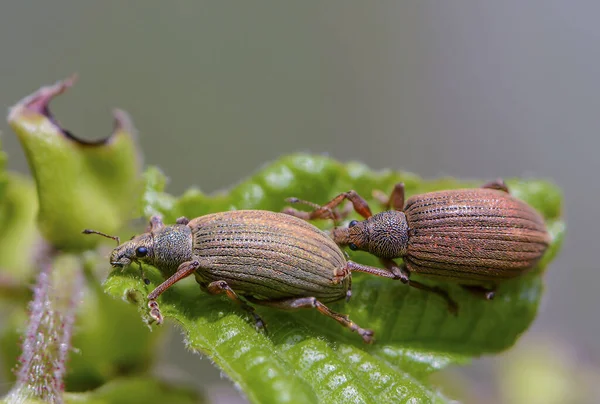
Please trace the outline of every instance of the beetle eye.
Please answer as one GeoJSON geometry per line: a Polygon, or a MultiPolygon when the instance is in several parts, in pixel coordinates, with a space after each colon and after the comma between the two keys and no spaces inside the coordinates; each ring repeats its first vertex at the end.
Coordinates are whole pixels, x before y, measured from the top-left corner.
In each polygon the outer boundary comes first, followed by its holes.
{"type": "Polygon", "coordinates": [[[353,220],[349,222],[348,227],[349,228],[354,227],[357,223],[358,225],[358,221],[357,220],[353,220]]]}
{"type": "Polygon", "coordinates": [[[147,255],[148,251],[149,250],[145,247],[138,247],[135,252],[137,257],[143,257],[147,255]]]}
{"type": "Polygon", "coordinates": [[[355,251],[359,248],[353,243],[350,243],[348,246],[351,250],[355,251]]]}

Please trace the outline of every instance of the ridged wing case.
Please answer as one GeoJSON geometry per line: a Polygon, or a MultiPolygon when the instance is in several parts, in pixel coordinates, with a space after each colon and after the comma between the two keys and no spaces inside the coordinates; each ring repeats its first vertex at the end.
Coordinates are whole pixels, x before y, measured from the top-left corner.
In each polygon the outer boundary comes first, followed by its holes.
{"type": "Polygon", "coordinates": [[[350,274],[340,274],[346,263],[343,253],[328,235],[306,221],[285,214],[266,211],[257,211],[241,210],[206,215],[192,220],[188,225],[192,228],[194,254],[202,258],[203,267],[196,272],[197,279],[203,284],[222,279],[239,294],[260,299],[280,299],[307,296],[315,297],[325,302],[338,300],[345,297],[350,281],[350,274]]]}
{"type": "Polygon", "coordinates": [[[441,277],[462,282],[479,280],[490,281],[515,277],[534,266],[542,256],[550,242],[543,218],[529,205],[505,192],[492,189],[477,188],[426,193],[414,196],[407,200],[404,211],[406,215],[409,228],[409,241],[405,261],[409,270],[429,276],[441,277]]]}

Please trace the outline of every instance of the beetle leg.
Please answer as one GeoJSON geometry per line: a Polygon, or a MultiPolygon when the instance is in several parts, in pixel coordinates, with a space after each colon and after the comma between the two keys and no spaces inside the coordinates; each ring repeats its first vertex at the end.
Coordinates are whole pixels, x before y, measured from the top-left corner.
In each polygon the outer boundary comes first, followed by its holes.
{"type": "Polygon", "coordinates": [[[348,278],[348,288],[346,292],[346,303],[351,299],[352,293],[351,289],[352,287],[352,279],[350,275],[350,270],[347,265],[341,268],[336,268],[334,271],[332,280],[333,284],[337,284],[348,278]]]}
{"type": "Polygon", "coordinates": [[[145,272],[142,266],[142,263],[138,261],[139,268],[141,275],[142,278],[145,285],[149,285],[150,284],[150,280],[146,277],[145,272]]]}
{"type": "MultiPolygon", "coordinates": [[[[366,219],[372,216],[372,213],[365,199],[360,196],[353,190],[340,194],[324,205],[320,206],[316,205],[316,207],[312,212],[308,212],[308,215],[304,215],[300,212],[288,208],[283,212],[309,220],[318,219],[336,219],[336,215],[340,213],[333,213],[335,208],[347,199],[351,202],[356,212],[366,219]]],[[[288,198],[287,201],[291,203],[307,203],[296,198],[288,198]]],[[[308,204],[313,205],[310,201],[308,204]]]]}
{"type": "Polygon", "coordinates": [[[381,263],[402,281],[401,282],[417,289],[418,289],[434,293],[443,298],[446,302],[449,310],[452,314],[457,315],[458,311],[458,306],[454,300],[450,297],[446,291],[438,287],[434,287],[428,286],[416,281],[410,280],[410,272],[405,264],[398,266],[393,260],[380,258],[381,263]]]}
{"type": "Polygon", "coordinates": [[[347,217],[353,211],[353,205],[350,203],[346,204],[343,209],[337,209],[333,210],[329,208],[322,207],[315,203],[309,201],[301,200],[297,198],[289,198],[285,200],[290,203],[295,203],[308,205],[315,210],[311,212],[302,211],[289,207],[284,208],[282,212],[283,213],[300,218],[304,220],[323,219],[331,219],[337,226],[337,222],[347,217]],[[314,211],[320,211],[325,210],[322,214],[320,212],[316,218],[314,211]]]}
{"type": "Polygon", "coordinates": [[[334,269],[332,283],[337,284],[345,279],[350,273],[350,271],[347,266],[342,266],[344,267],[334,269]]]}
{"type": "Polygon", "coordinates": [[[385,210],[389,210],[389,203],[390,197],[382,191],[377,189],[376,189],[372,191],[372,194],[373,198],[377,200],[383,208],[385,210]]]}
{"type": "Polygon", "coordinates": [[[395,186],[390,196],[388,204],[388,209],[392,209],[398,211],[403,211],[404,207],[405,197],[405,192],[404,183],[399,183],[395,185],[395,186]]]}
{"type": "Polygon", "coordinates": [[[152,232],[160,229],[164,227],[164,223],[163,223],[161,218],[162,217],[154,215],[156,216],[152,216],[149,222],[149,224],[146,230],[146,232],[152,232]]]}
{"type": "Polygon", "coordinates": [[[508,188],[506,184],[503,179],[500,178],[493,181],[486,183],[480,187],[482,188],[499,190],[508,193],[510,193],[508,188]]]}
{"type": "Polygon", "coordinates": [[[345,199],[349,200],[353,204],[354,210],[364,218],[367,219],[372,216],[371,210],[366,200],[353,190],[347,192],[339,195],[327,204],[325,206],[335,207],[345,199]],[[333,202],[335,204],[330,206],[333,202]]]}
{"type": "Polygon", "coordinates": [[[392,259],[379,259],[388,270],[364,265],[351,261],[347,261],[347,268],[352,271],[368,273],[377,276],[395,279],[400,279],[402,283],[406,284],[412,287],[437,294],[445,300],[448,306],[448,310],[453,314],[456,315],[458,311],[458,306],[455,301],[451,298],[446,291],[438,287],[431,287],[416,281],[410,280],[410,272],[403,263],[400,267],[392,259]]]}
{"type": "Polygon", "coordinates": [[[194,273],[200,266],[199,260],[192,260],[183,263],[179,266],[176,272],[152,291],[148,296],[148,306],[150,309],[150,316],[159,324],[163,323],[163,318],[156,300],[161,294],[178,281],[194,273]]]}
{"type": "Polygon", "coordinates": [[[331,318],[332,318],[343,326],[348,328],[352,331],[358,333],[363,339],[365,343],[372,343],[374,332],[371,330],[362,328],[350,320],[348,316],[333,311],[326,306],[314,297],[304,297],[300,298],[283,300],[264,300],[248,299],[251,301],[262,305],[287,310],[305,308],[315,308],[322,314],[331,318]]]}
{"type": "Polygon", "coordinates": [[[349,277],[348,288],[346,292],[346,297],[345,299],[347,303],[351,298],[352,294],[352,278],[351,276],[349,277]]]}
{"type": "Polygon", "coordinates": [[[304,220],[325,219],[331,219],[334,223],[343,218],[344,216],[338,212],[330,209],[323,209],[318,205],[311,202],[302,200],[295,198],[289,198],[285,200],[290,203],[294,203],[303,204],[313,207],[314,210],[309,212],[305,211],[301,211],[297,209],[291,207],[287,207],[283,209],[282,213],[283,213],[300,218],[304,220]]]}
{"type": "Polygon", "coordinates": [[[264,322],[258,314],[256,314],[255,309],[240,298],[232,288],[228,285],[226,281],[221,280],[212,282],[207,286],[207,290],[210,294],[217,295],[223,293],[225,293],[227,297],[236,303],[242,308],[250,313],[253,317],[255,321],[255,327],[258,329],[264,329],[266,332],[266,327],[264,322]]]}
{"type": "Polygon", "coordinates": [[[377,190],[373,191],[373,197],[380,201],[385,211],[392,209],[398,211],[403,211],[404,207],[405,195],[404,183],[401,182],[396,184],[389,197],[385,195],[382,191],[377,190]]]}
{"type": "Polygon", "coordinates": [[[473,294],[481,298],[488,300],[494,299],[496,291],[496,286],[489,288],[484,287],[479,285],[469,285],[461,284],[461,287],[473,294]]]}
{"type": "Polygon", "coordinates": [[[388,278],[398,279],[400,278],[391,272],[391,271],[375,267],[368,266],[357,263],[353,261],[347,261],[346,266],[347,269],[353,272],[357,272],[368,273],[377,276],[388,278]]]}
{"type": "Polygon", "coordinates": [[[180,217],[176,220],[176,224],[187,225],[190,221],[187,217],[183,216],[181,217],[180,217]]]}
{"type": "Polygon", "coordinates": [[[336,209],[335,213],[340,220],[344,219],[350,215],[354,209],[354,207],[352,203],[346,203],[342,209],[336,209]]]}

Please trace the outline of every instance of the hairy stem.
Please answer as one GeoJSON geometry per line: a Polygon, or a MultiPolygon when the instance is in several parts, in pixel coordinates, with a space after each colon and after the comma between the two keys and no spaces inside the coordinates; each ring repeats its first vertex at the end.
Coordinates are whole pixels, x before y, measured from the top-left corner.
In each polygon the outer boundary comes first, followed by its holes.
{"type": "Polygon", "coordinates": [[[7,398],[8,403],[20,403],[33,398],[52,403],[62,403],[62,394],[64,390],[63,380],[66,370],[66,361],[71,347],[70,343],[77,309],[82,299],[82,292],[84,281],[81,265],[75,256],[60,256],[50,253],[40,260],[40,271],[34,290],[34,295],[29,307],[29,323],[23,340],[16,385],[7,398]]]}

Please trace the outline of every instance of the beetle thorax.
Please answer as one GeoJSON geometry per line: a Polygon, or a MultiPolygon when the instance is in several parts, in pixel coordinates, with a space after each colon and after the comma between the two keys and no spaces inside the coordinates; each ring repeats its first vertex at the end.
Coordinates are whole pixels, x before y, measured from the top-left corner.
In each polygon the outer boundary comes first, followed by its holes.
{"type": "Polygon", "coordinates": [[[154,248],[153,265],[159,269],[164,273],[171,274],[175,272],[181,263],[192,260],[193,255],[192,244],[192,238],[191,229],[186,225],[174,225],[165,227],[153,232],[154,244],[154,248]]]}
{"type": "Polygon", "coordinates": [[[399,211],[384,211],[373,216],[363,222],[365,231],[368,232],[368,246],[365,250],[381,258],[396,258],[403,257],[406,253],[408,242],[408,226],[405,214],[399,211]]]}

